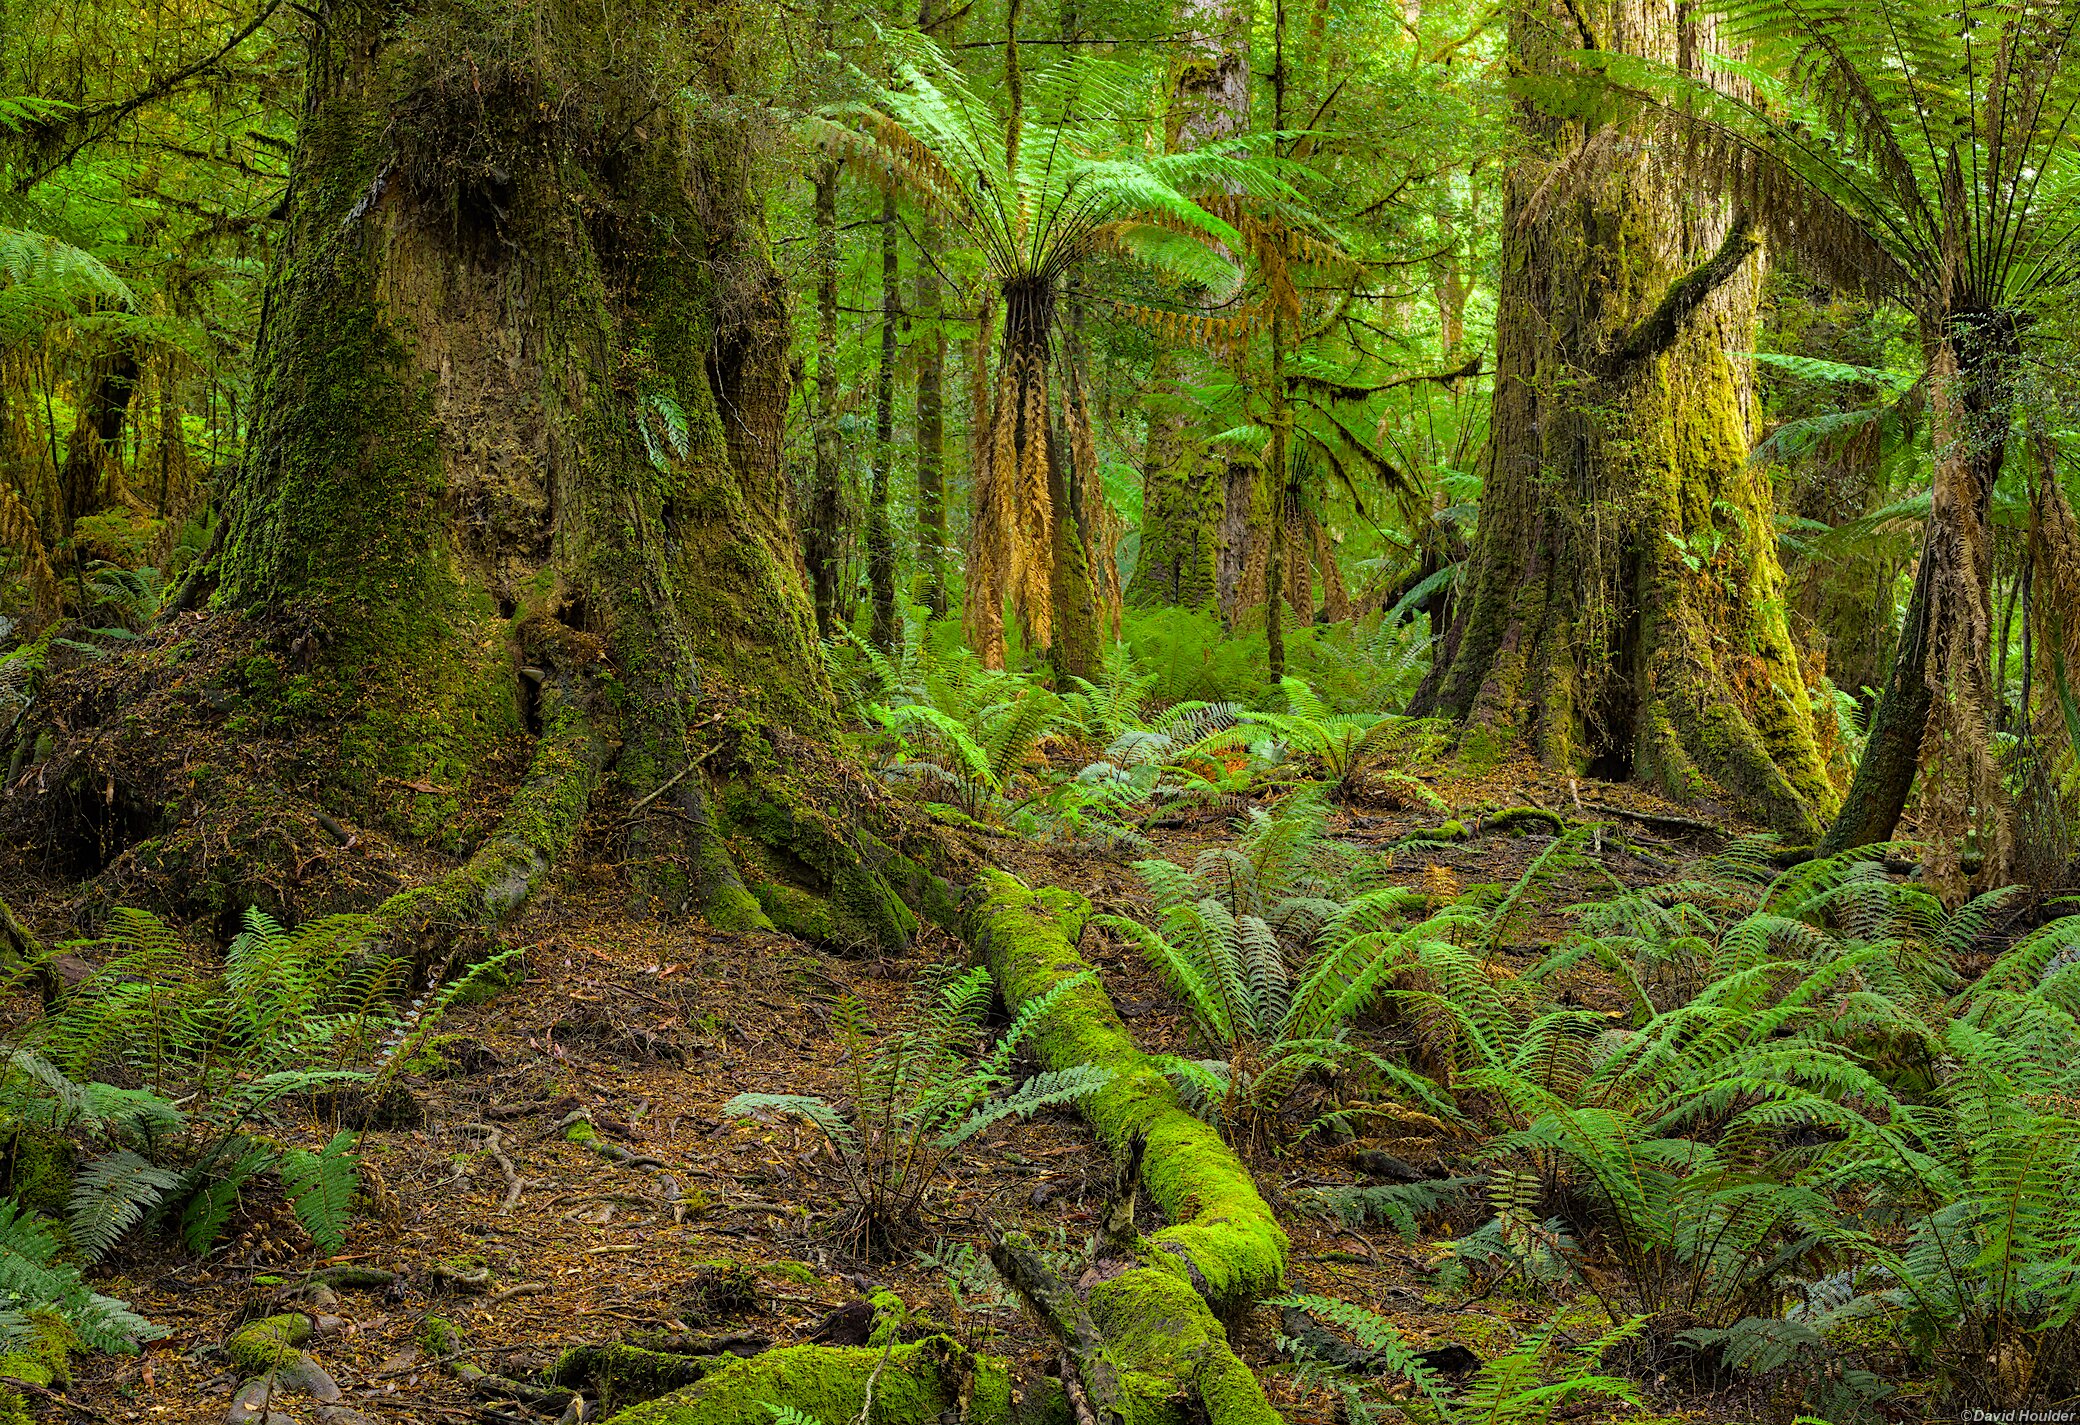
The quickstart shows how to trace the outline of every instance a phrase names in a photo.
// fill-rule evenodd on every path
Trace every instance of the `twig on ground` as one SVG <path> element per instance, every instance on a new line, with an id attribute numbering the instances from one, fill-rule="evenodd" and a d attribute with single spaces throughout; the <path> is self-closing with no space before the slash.
<path id="1" fill-rule="evenodd" d="M 103 1420 L 108 1418 L 105 1414 L 54 1389 L 12 1376 L 0 1376 L 0 1385 L 28 1392 L 57 1402 L 69 1409 L 94 1419 Z"/>
<path id="2" fill-rule="evenodd" d="M 1122 1384 L 1116 1367 L 1106 1353 L 1104 1340 L 1084 1304 L 1019 1233 L 1000 1235 L 990 1246 L 990 1260 L 999 1273 L 1059 1342 L 1063 1353 L 1062 1379 L 1081 1425 L 1114 1425 L 1126 1419 Z"/>
<path id="3" fill-rule="evenodd" d="M 471 1124 L 468 1129 L 486 1134 L 480 1148 L 489 1154 L 501 1169 L 507 1184 L 507 1193 L 500 1209 L 501 1216 L 509 1214 L 520 1199 L 525 1183 L 519 1176 L 511 1159 L 503 1152 L 500 1129 L 482 1124 Z"/>

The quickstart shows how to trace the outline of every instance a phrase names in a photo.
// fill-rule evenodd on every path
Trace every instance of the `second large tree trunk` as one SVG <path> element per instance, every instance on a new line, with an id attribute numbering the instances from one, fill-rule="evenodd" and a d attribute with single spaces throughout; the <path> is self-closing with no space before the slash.
<path id="1" fill-rule="evenodd" d="M 1723 204 L 1682 181 L 1669 158 L 1528 110 L 1520 120 L 1533 155 L 1509 176 L 1491 439 L 1476 549 L 1465 579 L 1455 652 L 1430 689 L 1430 703 L 1466 724 L 1466 745 L 1479 754 L 1520 745 L 1557 769 L 1646 782 L 1683 801 L 1720 796 L 1784 834 L 1810 841 L 1835 803 L 1814 739 L 1809 693 L 1787 629 L 1768 480 L 1746 464 L 1753 414 L 1752 378 L 1729 354 L 1752 350 L 1758 261 Z M 1669 0 L 1612 0 L 1582 9 L 1532 4 L 1512 16 L 1514 61 L 1534 73 L 1576 47 L 1616 48 L 1670 62 L 1711 48 L 1704 24 Z M 1585 148 L 1620 154 L 1600 171 L 1552 177 L 1553 164 Z"/>

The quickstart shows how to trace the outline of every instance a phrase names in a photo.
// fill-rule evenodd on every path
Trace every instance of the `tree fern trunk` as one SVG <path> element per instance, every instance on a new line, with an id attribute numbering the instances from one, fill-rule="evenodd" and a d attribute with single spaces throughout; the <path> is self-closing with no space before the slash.
<path id="1" fill-rule="evenodd" d="M 1931 508 L 1914 585 L 1889 678 L 1874 713 L 1865 752 L 1838 815 L 1818 848 L 1825 854 L 1891 839 L 1919 774 L 1928 776 L 1925 822 L 1931 880 L 1953 893 L 2003 882 L 2013 850 L 2011 809 L 1993 755 L 1994 690 L 1991 685 L 1992 496 L 2005 459 L 2018 340 L 2010 317 L 1983 313 L 1953 316 L 1930 363 L 1930 402 L 1936 463 Z M 1968 876 L 1961 864 L 1967 836 L 1978 842 L 1978 867 Z"/>
<path id="2" fill-rule="evenodd" d="M 1507 179 L 1491 434 L 1478 539 L 1461 587 L 1456 645 L 1435 697 L 1436 707 L 1467 724 L 1463 746 L 1478 757 L 1522 747 L 1557 769 L 1647 782 L 1680 801 L 1721 797 L 1790 836 L 1813 838 L 1836 801 L 1817 751 L 1805 678 L 1786 627 L 1768 481 L 1745 463 L 1753 417 L 1752 379 L 1727 353 L 1752 350 L 1757 277 L 1725 204 L 1682 180 L 1669 156 L 1582 132 L 1580 123 L 1543 117 L 1526 105 L 1518 118 L 1527 153 Z M 1535 74 L 1569 50 L 1600 46 L 1685 63 L 1711 48 L 1710 23 L 1667 0 L 1609 0 L 1588 6 L 1529 4 L 1512 13 L 1513 65 Z M 1556 162 L 1586 153 L 1556 194 L 1544 187 Z"/>

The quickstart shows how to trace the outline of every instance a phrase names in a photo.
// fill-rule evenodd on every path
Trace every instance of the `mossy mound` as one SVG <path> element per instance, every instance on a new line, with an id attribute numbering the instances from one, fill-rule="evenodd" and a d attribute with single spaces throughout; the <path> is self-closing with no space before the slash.
<path id="1" fill-rule="evenodd" d="M 286 1313 L 255 1320 L 238 1329 L 225 1342 L 225 1353 L 237 1368 L 247 1375 L 261 1375 L 302 1358 L 301 1346 L 310 1338 L 313 1329 L 311 1319 L 300 1313 Z"/>

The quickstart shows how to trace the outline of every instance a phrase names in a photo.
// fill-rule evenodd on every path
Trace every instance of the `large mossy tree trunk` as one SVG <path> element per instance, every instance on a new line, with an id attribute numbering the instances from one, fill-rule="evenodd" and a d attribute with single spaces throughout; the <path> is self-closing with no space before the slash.
<path id="1" fill-rule="evenodd" d="M 668 35 L 713 25 L 700 6 L 644 2 L 518 10 L 486 0 L 337 1 L 311 24 L 308 91 L 279 255 L 266 292 L 250 453 L 230 493 L 213 605 L 292 639 L 336 743 L 327 795 L 337 813 L 385 820 L 403 835 L 430 833 L 469 802 L 492 748 L 534 731 L 533 768 L 502 825 L 460 872 L 409 898 L 399 914 L 426 924 L 503 913 L 572 842 L 607 769 L 639 810 L 622 825 L 639 892 L 665 908 L 696 904 L 723 927 L 767 927 L 790 872 L 854 910 L 824 937 L 902 941 L 911 923 L 842 826 L 810 812 L 801 750 L 826 739 L 834 716 L 799 567 L 780 443 L 787 392 L 786 307 L 748 183 L 751 151 L 741 126 L 675 118 L 683 88 L 732 86 L 727 45 L 691 74 L 667 68 Z M 731 838 L 753 847 L 755 899 L 726 851 Z"/>
<path id="2" fill-rule="evenodd" d="M 1679 157 L 1526 108 L 1518 116 L 1526 154 L 1508 176 L 1491 434 L 1477 545 L 1465 579 L 1454 654 L 1427 691 L 1427 704 L 1465 723 L 1465 747 L 1489 756 L 1518 745 L 1557 769 L 1649 783 L 1682 802 L 1723 793 L 1740 809 L 1786 835 L 1811 841 L 1836 802 L 1817 750 L 1806 683 L 1786 625 L 1769 482 L 1746 462 L 1753 416 L 1752 379 L 1731 354 L 1753 349 L 1758 261 L 1726 204 L 1683 179 Z M 1710 22 L 1667 0 L 1607 0 L 1590 6 L 1526 4 L 1511 15 L 1512 65 L 1534 75 L 1585 45 L 1689 64 L 1711 49 Z M 1557 175 L 1554 166 L 1583 153 L 1608 157 Z"/>

